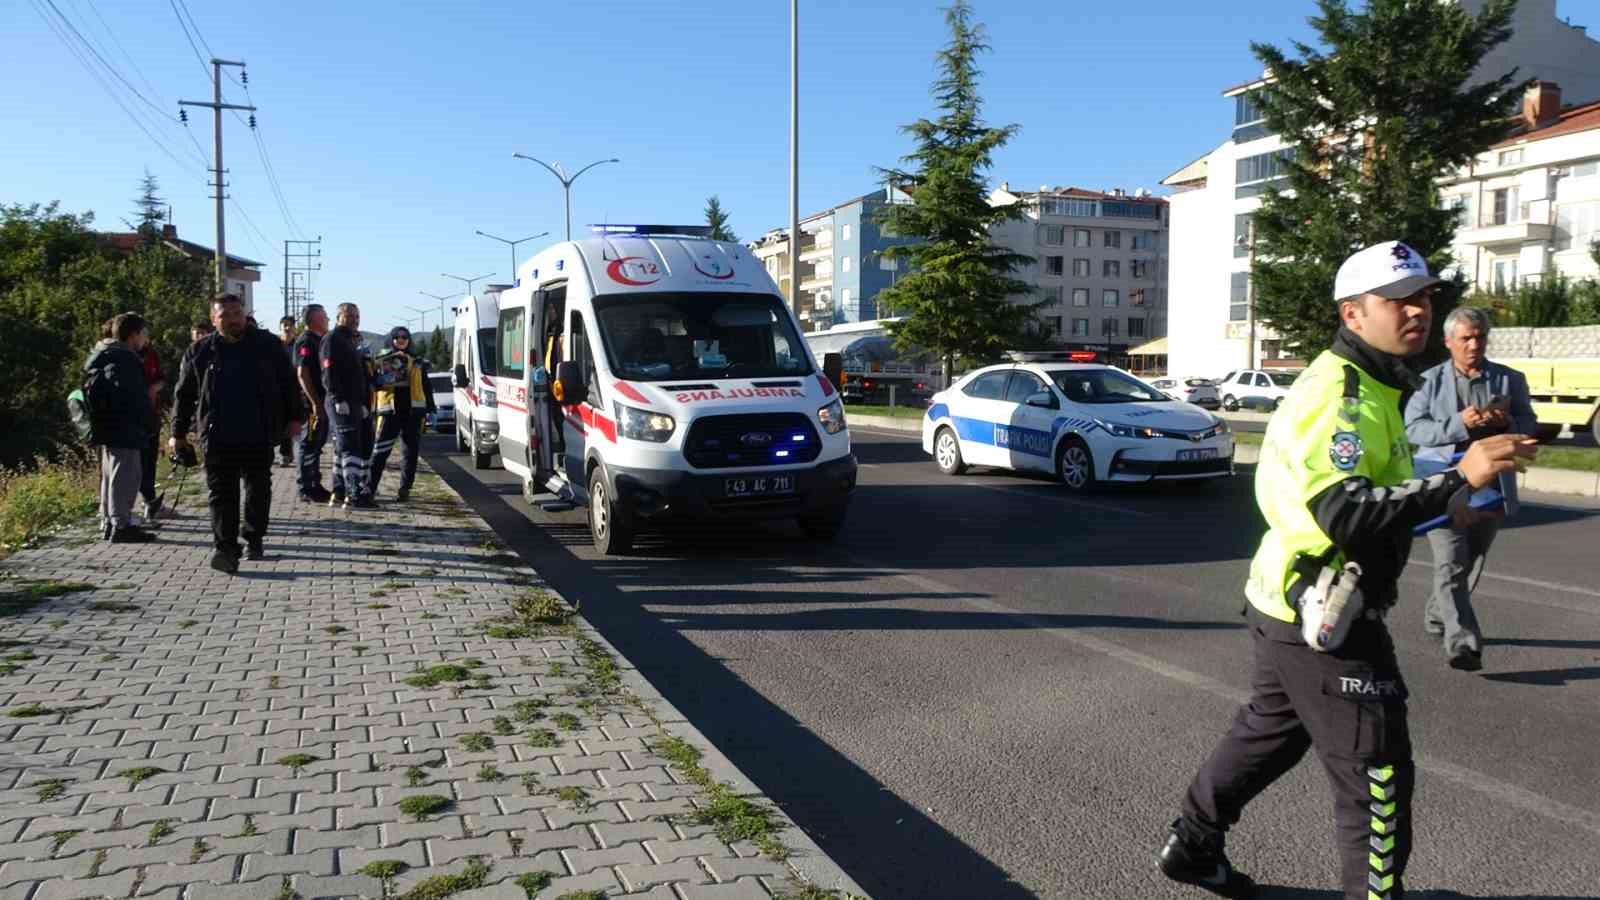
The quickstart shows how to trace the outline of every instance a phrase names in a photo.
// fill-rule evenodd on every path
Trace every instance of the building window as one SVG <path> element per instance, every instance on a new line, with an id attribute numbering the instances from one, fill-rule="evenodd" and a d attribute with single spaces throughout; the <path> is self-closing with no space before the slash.
<path id="1" fill-rule="evenodd" d="M 1052 246 L 1063 246 L 1065 242 L 1065 226 L 1057 225 L 1041 225 L 1039 231 L 1041 244 Z"/>
<path id="2" fill-rule="evenodd" d="M 1600 160 L 1591 160 L 1586 162 L 1576 164 L 1571 167 L 1566 177 L 1577 178 L 1592 177 L 1600 173 Z"/>
<path id="3" fill-rule="evenodd" d="M 1141 288 L 1130 290 L 1129 297 L 1129 306 L 1144 307 L 1146 299 L 1146 290 Z"/>
<path id="4" fill-rule="evenodd" d="M 884 255 L 880 255 L 878 260 L 880 270 L 893 272 L 898 270 L 898 259 Z"/>
<path id="5" fill-rule="evenodd" d="M 1050 198 L 1041 200 L 1039 206 L 1041 214 L 1048 215 L 1078 217 L 1095 217 L 1097 213 L 1095 201 L 1090 200 Z"/>
<path id="6" fill-rule="evenodd" d="M 848 256 L 841 257 L 841 271 L 848 274 L 852 268 L 852 257 Z"/>
<path id="7" fill-rule="evenodd" d="M 1518 285 L 1518 258 L 1496 260 L 1493 264 L 1493 272 L 1494 288 L 1496 292 L 1503 293 L 1515 290 Z"/>
<path id="8" fill-rule="evenodd" d="M 1474 212 L 1473 193 L 1467 193 L 1451 195 L 1442 198 L 1442 204 L 1445 209 L 1459 210 L 1458 227 L 1469 228 L 1476 227 Z"/>
<path id="9" fill-rule="evenodd" d="M 1119 260 L 1102 260 L 1102 278 L 1120 278 L 1120 274 L 1121 264 Z"/>
<path id="10" fill-rule="evenodd" d="M 850 288 L 843 288 L 840 292 L 840 302 L 842 308 L 847 307 L 851 304 L 852 292 Z"/>
<path id="11" fill-rule="evenodd" d="M 1289 163 L 1293 160 L 1295 153 L 1294 148 L 1284 148 L 1279 150 L 1236 160 L 1236 199 L 1260 195 L 1272 182 L 1285 178 L 1289 173 Z"/>
<path id="12" fill-rule="evenodd" d="M 1492 192 L 1492 211 L 1488 220 L 1484 225 L 1504 225 L 1518 222 L 1522 219 L 1519 199 L 1519 187 L 1509 187 Z"/>
<path id="13" fill-rule="evenodd" d="M 841 241 L 848 241 L 851 239 L 852 229 L 852 225 L 847 223 L 841 225 Z"/>
<path id="14" fill-rule="evenodd" d="M 1105 289 L 1102 294 L 1102 306 L 1108 308 L 1120 306 L 1120 298 L 1119 291 L 1114 289 Z"/>
<path id="15" fill-rule="evenodd" d="M 1249 255 L 1250 231 L 1250 224 L 1254 214 L 1235 214 L 1234 231 L 1234 258 L 1241 258 Z"/>
<path id="16" fill-rule="evenodd" d="M 1121 232 L 1118 230 L 1108 230 L 1104 232 L 1104 246 L 1110 248 L 1121 248 Z"/>
<path id="17" fill-rule="evenodd" d="M 1131 268 L 1131 276 L 1135 279 L 1148 279 L 1151 275 L 1151 261 L 1143 259 L 1135 259 L 1130 262 Z"/>
<path id="18" fill-rule="evenodd" d="M 1058 316 L 1054 316 L 1045 318 L 1047 336 L 1055 337 L 1061 335 L 1062 323 L 1062 317 Z"/>
<path id="19" fill-rule="evenodd" d="M 1075 258 L 1073 261 L 1073 273 L 1074 277 L 1086 278 L 1090 276 L 1090 269 L 1091 261 L 1086 258 Z"/>
<path id="20" fill-rule="evenodd" d="M 1230 321 L 1244 321 L 1248 320 L 1249 290 L 1249 272 L 1235 272 L 1231 274 Z"/>
<path id="21" fill-rule="evenodd" d="M 1555 245 L 1557 250 L 1588 249 L 1593 242 L 1600 238 L 1600 201 L 1591 201 L 1584 203 L 1568 204 L 1558 207 Z"/>
<path id="22" fill-rule="evenodd" d="M 1141 318 L 1130 317 L 1127 321 L 1127 336 L 1130 338 L 1141 338 L 1145 336 L 1145 321 Z"/>
<path id="23" fill-rule="evenodd" d="M 1087 248 L 1091 246 L 1091 231 L 1087 229 L 1074 229 L 1073 236 L 1073 247 Z"/>
<path id="24" fill-rule="evenodd" d="M 1507 166 L 1521 164 L 1524 158 L 1524 150 L 1521 148 L 1501 151 L 1498 155 L 1498 164 L 1501 166 Z"/>
<path id="25" fill-rule="evenodd" d="M 1101 320 L 1101 337 L 1119 337 L 1119 328 L 1120 322 L 1116 317 L 1106 318 Z"/>
<path id="26" fill-rule="evenodd" d="M 1265 118 L 1264 110 L 1260 101 L 1261 89 L 1257 89 L 1236 96 L 1235 124 L 1232 138 L 1236 144 L 1260 138 L 1270 134 Z"/>
<path id="27" fill-rule="evenodd" d="M 1087 308 L 1089 305 L 1089 290 L 1086 288 L 1074 288 L 1072 291 L 1072 307 Z"/>
<path id="28" fill-rule="evenodd" d="M 1065 294 L 1064 286 L 1060 285 L 1054 285 L 1045 287 L 1044 294 L 1050 306 L 1059 306 L 1063 303 Z"/>
<path id="29" fill-rule="evenodd" d="M 1060 256 L 1045 256 L 1045 268 L 1046 274 L 1054 276 L 1060 276 L 1064 274 L 1064 257 Z"/>
<path id="30" fill-rule="evenodd" d="M 1157 232 L 1153 231 L 1138 231 L 1133 233 L 1131 244 L 1131 249 L 1136 250 L 1154 250 Z"/>
<path id="31" fill-rule="evenodd" d="M 1089 319 L 1085 318 L 1073 318 L 1071 322 L 1072 328 L 1071 335 L 1077 337 L 1086 337 L 1090 335 L 1089 326 Z"/>
<path id="32" fill-rule="evenodd" d="M 1113 217 L 1147 219 L 1161 219 L 1162 204 L 1157 203 L 1140 202 L 1129 200 L 1107 200 L 1101 202 L 1101 214 L 1105 217 Z"/>

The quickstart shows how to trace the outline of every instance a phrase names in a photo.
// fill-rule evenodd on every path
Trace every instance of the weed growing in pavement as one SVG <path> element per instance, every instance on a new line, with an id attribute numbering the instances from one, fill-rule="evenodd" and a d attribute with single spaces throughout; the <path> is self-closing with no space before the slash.
<path id="1" fill-rule="evenodd" d="M 485 752 L 492 749 L 495 743 L 491 736 L 483 732 L 470 732 L 459 737 L 459 742 L 463 749 L 469 752 Z"/>
<path id="2" fill-rule="evenodd" d="M 517 701 L 511 706 L 511 711 L 517 722 L 526 724 L 543 718 L 542 710 L 549 706 L 549 701 L 542 698 L 530 698 Z"/>
<path id="3" fill-rule="evenodd" d="M 555 873 L 545 870 L 541 870 L 536 872 L 524 874 L 513 880 L 513 884 L 525 891 L 527 898 L 531 900 L 541 891 L 548 887 L 555 877 Z"/>
<path id="4" fill-rule="evenodd" d="M 37 799 L 42 803 L 48 803 L 60 798 L 65 792 L 66 786 L 71 783 L 69 779 L 53 778 L 33 783 L 30 787 L 37 788 Z"/>
<path id="5" fill-rule="evenodd" d="M 108 851 L 103 848 L 96 850 L 87 877 L 92 878 L 98 877 L 101 869 L 108 855 Z"/>
<path id="6" fill-rule="evenodd" d="M 503 549 L 502 545 L 493 540 L 486 540 L 479 545 L 479 549 L 486 553 L 494 553 Z"/>
<path id="7" fill-rule="evenodd" d="M 867 900 L 859 895 L 847 893 L 831 889 L 826 889 L 810 884 L 800 885 L 798 892 L 782 892 L 775 894 L 773 900 Z"/>
<path id="8" fill-rule="evenodd" d="M 248 837 L 255 836 L 260 833 L 255 823 L 253 814 L 245 814 L 245 821 L 240 833 L 234 837 Z"/>
<path id="9" fill-rule="evenodd" d="M 171 835 L 175 830 L 172 825 L 173 819 L 164 818 L 155 821 L 150 828 L 146 846 L 152 847 L 157 845 L 161 839 Z"/>
<path id="10" fill-rule="evenodd" d="M 478 781 L 492 783 L 498 783 L 506 780 L 509 777 L 492 764 L 484 764 L 478 771 L 476 777 Z"/>
<path id="11" fill-rule="evenodd" d="M 51 853 L 52 857 L 59 853 L 63 846 L 76 835 L 82 833 L 82 829 L 72 829 L 53 832 L 49 836 L 52 840 L 52 849 Z"/>
<path id="12" fill-rule="evenodd" d="M 557 798 L 563 802 L 569 803 L 579 812 L 587 811 L 593 805 L 587 791 L 580 787 L 572 786 L 565 786 L 556 789 L 554 793 Z"/>
<path id="13" fill-rule="evenodd" d="M 421 614 L 420 618 L 424 620 L 440 619 L 442 616 L 438 614 L 430 612 L 425 612 Z"/>
<path id="14" fill-rule="evenodd" d="M 473 677 L 469 669 L 461 665 L 448 663 L 433 666 L 422 670 L 418 674 L 403 679 L 403 683 L 413 687 L 422 688 L 431 688 L 447 682 L 456 682 L 465 681 Z"/>
<path id="15" fill-rule="evenodd" d="M 775 835 L 783 826 L 778 822 L 772 809 L 736 794 L 730 786 L 716 781 L 700 763 L 701 751 L 680 737 L 668 735 L 651 744 L 651 751 L 668 761 L 670 767 L 706 793 L 704 804 L 686 817 L 691 822 L 712 827 L 720 839 L 727 843 L 743 840 L 751 843 L 769 857 L 780 861 L 788 856 L 788 851 Z"/>
<path id="16" fill-rule="evenodd" d="M 497 716 L 490 720 L 495 734 L 501 736 L 509 736 L 515 734 L 515 728 L 511 721 L 507 717 L 501 716 Z"/>
<path id="17" fill-rule="evenodd" d="M 365 652 L 371 648 L 367 645 L 358 644 L 356 645 L 352 645 L 350 648 L 358 657 L 364 655 Z"/>
<path id="18" fill-rule="evenodd" d="M 461 664 L 469 668 L 480 668 L 485 666 L 486 664 L 482 659 L 475 657 L 467 657 L 461 661 Z"/>
<path id="19" fill-rule="evenodd" d="M 425 770 L 415 766 L 411 766 L 406 769 L 404 773 L 408 786 L 412 787 L 416 787 L 420 786 L 428 781 L 428 777 Z"/>
<path id="20" fill-rule="evenodd" d="M 387 591 L 379 589 L 369 593 L 369 598 L 377 599 L 387 597 Z M 388 604 L 375 603 L 367 605 L 367 608 L 388 608 Z"/>
<path id="21" fill-rule="evenodd" d="M 44 706 L 36 701 L 7 710 L 6 715 L 11 718 L 32 718 L 56 715 L 64 712 L 61 708 Z"/>
<path id="22" fill-rule="evenodd" d="M 520 783 L 530 796 L 534 795 L 538 790 L 540 785 L 537 775 L 532 773 L 526 773 L 520 777 Z"/>
<path id="23" fill-rule="evenodd" d="M 281 686 L 281 676 L 275 674 L 268 677 L 268 689 L 279 689 Z"/>
<path id="24" fill-rule="evenodd" d="M 419 575 L 426 577 L 436 576 L 439 572 L 438 568 L 428 567 L 420 570 Z"/>
<path id="25" fill-rule="evenodd" d="M 336 624 L 332 624 L 324 627 L 322 630 L 331 635 L 337 635 L 345 632 L 349 630 L 346 626 Z"/>
<path id="26" fill-rule="evenodd" d="M 530 746 L 536 748 L 552 748 L 558 746 L 559 742 L 555 733 L 547 729 L 533 729 L 528 732 L 527 736 Z"/>
<path id="27" fill-rule="evenodd" d="M 88 608 L 93 611 L 112 612 L 112 613 L 133 612 L 142 609 L 139 605 L 130 603 L 114 601 L 96 601 L 89 604 Z"/>
<path id="28" fill-rule="evenodd" d="M 278 765 L 290 766 L 293 776 L 298 777 L 302 769 L 312 763 L 320 761 L 318 757 L 303 753 L 297 753 L 280 757 L 277 761 Z"/>
<path id="29" fill-rule="evenodd" d="M 0 661 L 0 676 L 13 674 L 23 668 L 20 664 L 8 661 Z"/>
<path id="30" fill-rule="evenodd" d="M 398 804 L 400 811 L 411 816 L 418 822 L 426 820 L 428 816 L 441 811 L 451 806 L 453 802 L 449 797 L 438 795 L 417 795 L 401 799 Z"/>
<path id="31" fill-rule="evenodd" d="M 101 662 L 113 662 L 117 660 L 116 654 L 108 652 L 99 657 Z"/>
<path id="32" fill-rule="evenodd" d="M 393 889 L 392 881 L 395 877 L 409 869 L 409 864 L 400 859 L 374 860 L 356 871 L 360 874 L 379 879 L 383 884 L 385 896 Z"/>
<path id="33" fill-rule="evenodd" d="M 11 662 L 19 662 L 32 660 L 37 658 L 37 654 L 31 649 L 25 648 L 0 657 L 0 660 Z"/>
<path id="34" fill-rule="evenodd" d="M 564 677 L 566 673 L 566 667 L 564 662 L 558 660 L 554 660 L 549 663 L 547 672 L 549 677 Z"/>
<path id="35" fill-rule="evenodd" d="M 190 619 L 183 619 L 176 623 L 179 628 L 187 629 L 195 625 L 199 624 L 198 620 Z"/>
<path id="36" fill-rule="evenodd" d="M 193 841 L 191 848 L 189 860 L 190 864 L 198 864 L 207 852 L 213 848 L 202 838 L 197 837 Z"/>
<path id="37" fill-rule="evenodd" d="M 545 591 L 529 591 L 512 599 L 511 604 L 513 614 L 526 622 L 549 625 L 565 625 L 572 617 L 573 611 L 557 597 Z"/>
<path id="38" fill-rule="evenodd" d="M 575 714 L 564 712 L 559 713 L 552 717 L 552 720 L 557 727 L 565 731 L 573 731 L 578 730 L 581 726 L 581 721 Z"/>
<path id="39" fill-rule="evenodd" d="M 281 879 L 279 891 L 273 896 L 272 900 L 298 900 L 299 894 L 292 889 L 290 879 L 286 876 Z"/>
<path id="40" fill-rule="evenodd" d="M 486 690 L 493 687 L 493 683 L 489 675 L 485 673 L 477 673 L 472 676 L 470 683 L 470 688 L 481 690 Z"/>
<path id="41" fill-rule="evenodd" d="M 603 891 L 593 890 L 584 890 L 580 891 L 569 892 L 558 896 L 553 900 L 607 900 L 606 895 Z"/>
<path id="42" fill-rule="evenodd" d="M 393 590 L 400 590 L 413 588 L 415 584 L 401 582 L 396 580 L 389 580 L 379 585 L 380 589 Z"/>
<path id="43" fill-rule="evenodd" d="M 53 629 L 59 628 L 68 624 L 67 619 L 51 619 L 46 623 Z"/>
<path id="44" fill-rule="evenodd" d="M 456 587 L 451 587 L 437 591 L 436 596 L 457 597 L 462 597 L 470 595 L 466 590 Z"/>
<path id="45" fill-rule="evenodd" d="M 502 639 L 517 639 L 537 637 L 541 635 L 535 629 L 522 625 L 493 624 L 485 626 L 483 634 L 489 638 Z"/>
<path id="46" fill-rule="evenodd" d="M 160 774 L 164 774 L 168 770 L 158 767 L 148 766 L 129 768 L 116 773 L 116 777 L 129 779 L 129 790 L 134 790 L 145 780 Z"/>
<path id="47" fill-rule="evenodd" d="M 400 896 L 397 900 L 442 900 L 456 893 L 481 887 L 486 883 L 491 866 L 478 857 L 472 857 L 460 874 L 433 876 L 419 883 L 410 890 Z"/>

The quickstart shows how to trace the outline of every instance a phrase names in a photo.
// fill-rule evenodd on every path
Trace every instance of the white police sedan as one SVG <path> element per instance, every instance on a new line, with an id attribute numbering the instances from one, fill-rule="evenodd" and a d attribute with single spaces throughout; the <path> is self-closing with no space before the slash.
<path id="1" fill-rule="evenodd" d="M 1191 404 L 1174 399 L 1112 366 L 1087 364 L 1020 364 L 991 366 L 969 373 L 948 389 L 935 395 L 923 421 L 922 444 L 944 474 L 956 475 L 973 465 L 1052 473 L 1071 490 L 1084 491 L 1099 483 L 1206 479 L 1232 475 L 1234 444 L 1227 422 Z"/>

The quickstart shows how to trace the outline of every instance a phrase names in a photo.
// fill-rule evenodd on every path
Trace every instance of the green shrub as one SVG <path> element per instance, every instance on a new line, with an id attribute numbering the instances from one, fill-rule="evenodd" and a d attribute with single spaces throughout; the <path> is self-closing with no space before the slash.
<path id="1" fill-rule="evenodd" d="M 0 554 L 25 547 L 52 530 L 81 520 L 95 513 L 98 503 L 98 473 L 96 467 L 85 460 L 68 463 L 41 463 L 29 471 L 0 468 Z"/>

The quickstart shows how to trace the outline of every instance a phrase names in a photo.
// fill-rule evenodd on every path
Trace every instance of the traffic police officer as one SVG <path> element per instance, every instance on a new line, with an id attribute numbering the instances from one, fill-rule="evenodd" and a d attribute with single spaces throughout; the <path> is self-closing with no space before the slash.
<path id="1" fill-rule="evenodd" d="M 1334 286 L 1341 326 L 1333 344 L 1302 373 L 1268 425 L 1256 474 L 1256 498 L 1269 527 L 1252 562 L 1246 593 L 1253 650 L 1250 698 L 1191 784 L 1158 863 L 1167 877 L 1229 897 L 1252 896 L 1253 881 L 1233 869 L 1224 852 L 1224 836 L 1253 798 L 1315 748 L 1332 784 L 1344 896 L 1350 900 L 1393 900 L 1404 895 L 1403 876 L 1410 851 L 1413 762 L 1406 716 L 1406 692 L 1383 616 L 1397 598 L 1397 581 L 1411 548 L 1414 527 L 1448 512 L 1459 521 L 1471 517 L 1468 495 L 1535 454 L 1531 438 L 1508 434 L 1477 442 L 1453 470 L 1415 480 L 1401 412 L 1401 395 L 1416 382 L 1403 360 L 1424 348 L 1431 320 L 1431 292 L 1438 283 L 1419 253 L 1393 240 L 1357 252 L 1339 268 Z M 1358 565 L 1359 614 L 1338 646 L 1312 647 L 1303 635 L 1300 601 L 1325 567 L 1341 568 Z"/>

